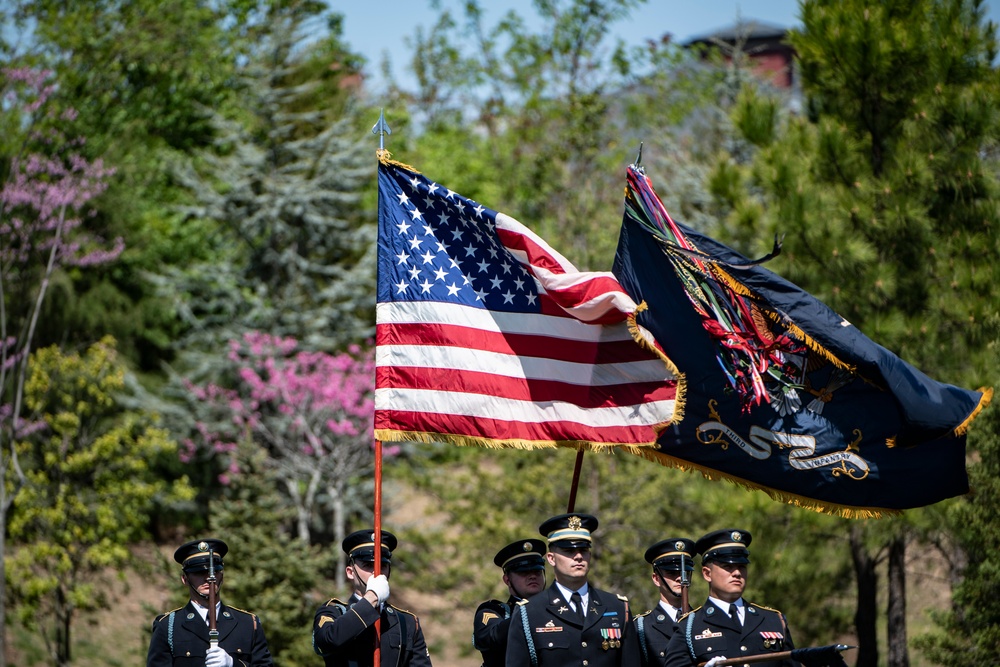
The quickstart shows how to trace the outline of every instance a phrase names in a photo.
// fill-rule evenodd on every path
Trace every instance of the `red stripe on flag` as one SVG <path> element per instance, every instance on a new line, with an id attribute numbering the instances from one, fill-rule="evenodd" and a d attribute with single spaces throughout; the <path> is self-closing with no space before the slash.
<path id="1" fill-rule="evenodd" d="M 377 345 L 420 345 L 454 347 L 516 355 L 525 355 L 572 362 L 609 363 L 620 363 L 652 360 L 652 355 L 640 347 L 632 340 L 590 342 L 555 338 L 541 333 L 537 335 L 493 332 L 465 326 L 418 323 L 400 323 L 396 324 L 382 324 L 377 327 Z"/>
<path id="2" fill-rule="evenodd" d="M 475 400 L 477 395 L 535 402 L 568 403 L 584 408 L 601 408 L 625 406 L 653 401 L 673 400 L 676 395 L 676 383 L 634 383 L 603 386 L 585 386 L 569 384 L 556 380 L 509 378 L 485 372 L 455 371 L 451 369 L 392 366 L 376 368 L 376 386 L 404 389 L 420 389 L 461 392 L 470 395 L 468 400 Z"/>

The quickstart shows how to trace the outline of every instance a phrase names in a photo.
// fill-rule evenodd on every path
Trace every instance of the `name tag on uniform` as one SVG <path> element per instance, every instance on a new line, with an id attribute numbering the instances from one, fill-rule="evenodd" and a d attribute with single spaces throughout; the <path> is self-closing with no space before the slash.
<path id="1" fill-rule="evenodd" d="M 559 632 L 563 631 L 563 627 L 559 626 L 553 627 L 547 626 L 545 627 L 535 628 L 535 633 Z"/>
<path id="2" fill-rule="evenodd" d="M 702 633 L 694 636 L 694 639 L 698 640 L 701 639 L 707 639 L 721 637 L 724 635 L 720 632 L 712 632 L 710 628 L 706 628 Z"/>

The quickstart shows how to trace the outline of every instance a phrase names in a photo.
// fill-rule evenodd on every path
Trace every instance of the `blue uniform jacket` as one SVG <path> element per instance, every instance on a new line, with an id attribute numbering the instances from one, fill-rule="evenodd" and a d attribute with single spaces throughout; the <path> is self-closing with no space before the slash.
<path id="1" fill-rule="evenodd" d="M 208 625 L 195 608 L 191 601 L 185 607 L 155 617 L 152 626 L 152 635 L 147 655 L 147 667 L 204 667 L 209 643 Z M 272 667 L 273 663 L 262 626 L 258 617 L 254 614 L 221 604 L 216 622 L 219 633 L 219 644 L 233 659 L 234 667 Z"/>
<path id="2" fill-rule="evenodd" d="M 375 631 L 373 626 L 380 613 L 367 601 L 353 595 L 346 604 L 335 598 L 329 600 L 316 611 L 313 629 L 313 643 L 315 651 L 324 658 L 326 667 L 372 667 L 374 662 Z M 381 615 L 380 632 L 380 667 L 431 667 L 430 657 L 418 618 L 413 614 L 387 604 Z"/>
<path id="3" fill-rule="evenodd" d="M 691 667 L 717 656 L 732 658 L 787 651 L 795 648 L 783 613 L 746 602 L 743 627 L 730 618 L 729 614 L 710 602 L 678 619 L 676 630 L 669 643 L 664 667 Z M 798 667 L 799 663 L 791 660 L 775 660 L 755 663 L 763 667 Z"/>
<path id="4" fill-rule="evenodd" d="M 634 622 L 636 626 L 643 667 L 662 667 L 665 659 L 666 651 L 669 641 L 673 634 L 675 623 L 658 603 L 653 609 L 637 616 Z"/>
<path id="5" fill-rule="evenodd" d="M 482 653 L 484 667 L 504 667 L 505 663 L 508 633 L 513 609 L 517 602 L 517 598 L 511 596 L 506 603 L 496 600 L 489 600 L 480 604 L 475 613 L 473 632 L 473 647 Z"/>
<path id="6" fill-rule="evenodd" d="M 518 604 L 513 613 L 509 628 L 506 667 L 562 667 L 566 666 L 609 667 L 639 667 L 640 661 L 638 642 L 626 598 L 589 586 L 589 601 L 586 617 L 582 625 L 557 587 L 553 585 L 529 600 Z"/>

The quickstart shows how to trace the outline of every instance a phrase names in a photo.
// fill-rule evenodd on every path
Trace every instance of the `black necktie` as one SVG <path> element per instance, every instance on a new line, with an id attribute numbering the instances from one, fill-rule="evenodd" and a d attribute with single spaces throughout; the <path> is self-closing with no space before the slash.
<path id="1" fill-rule="evenodd" d="M 582 624 L 585 618 L 585 612 L 583 606 L 582 598 L 578 592 L 573 592 L 571 595 L 571 601 L 575 607 L 579 618 L 580 623 Z"/>
<path id="2" fill-rule="evenodd" d="M 742 625 L 739 619 L 738 610 L 737 606 L 733 603 L 731 603 L 729 609 L 729 614 L 731 617 L 737 624 Z"/>

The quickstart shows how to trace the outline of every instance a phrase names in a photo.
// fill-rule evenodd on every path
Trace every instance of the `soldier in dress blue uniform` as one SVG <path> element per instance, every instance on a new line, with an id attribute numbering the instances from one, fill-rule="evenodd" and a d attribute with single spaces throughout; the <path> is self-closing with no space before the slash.
<path id="1" fill-rule="evenodd" d="M 702 555 L 702 575 L 709 585 L 709 597 L 704 605 L 681 617 L 667 648 L 665 667 L 690 667 L 707 662 L 706 667 L 714 667 L 723 660 L 792 650 L 794 646 L 784 615 L 779 611 L 744 601 L 743 594 L 748 574 L 750 533 L 739 529 L 725 529 L 708 533 L 696 542 L 695 550 Z M 770 667 L 798 667 L 798 662 L 786 659 L 755 663 Z"/>
<path id="2" fill-rule="evenodd" d="M 211 538 L 187 542 L 175 551 L 174 558 L 182 567 L 181 581 L 189 590 L 190 599 L 186 606 L 158 616 L 153 621 L 151 639 L 147 655 L 147 667 L 272 667 L 273 663 L 260 620 L 255 614 L 222 604 L 217 598 L 225 576 L 223 559 L 228 552 L 228 545 L 221 540 Z M 215 614 L 218 633 L 218 647 L 210 647 L 208 616 L 210 577 L 210 559 L 214 568 L 216 604 Z"/>
<path id="3" fill-rule="evenodd" d="M 587 667 L 639 667 L 639 648 L 626 597 L 597 589 L 588 583 L 593 531 L 597 528 L 598 520 L 591 515 L 571 513 L 555 516 L 540 525 L 540 533 L 548 539 L 547 561 L 553 568 L 555 580 L 551 587 L 528 600 L 520 602 L 515 609 L 509 629 L 506 667 L 562 667 L 568 665 Z"/>
<path id="4" fill-rule="evenodd" d="M 326 667 L 372 667 L 374 663 L 375 633 L 374 622 L 380 618 L 380 667 L 431 667 L 431 661 L 418 618 L 413 614 L 386 603 L 390 594 L 388 581 L 392 554 L 397 545 L 397 537 L 386 531 L 381 531 L 381 575 L 374 576 L 375 554 L 373 529 L 356 531 L 345 538 L 341 546 L 349 558 L 345 573 L 353 588 L 353 593 L 345 603 L 333 597 L 320 607 L 315 616 L 313 630 L 313 643 L 315 651 L 323 657 Z"/>
<path id="5" fill-rule="evenodd" d="M 648 548 L 645 553 L 645 560 L 652 565 L 651 580 L 660 593 L 659 603 L 654 609 L 636 617 L 635 622 L 644 667 L 660 667 L 664 660 L 668 643 L 673 633 L 674 625 L 682 612 L 682 593 L 685 585 L 689 584 L 694 565 L 695 542 L 687 538 L 677 537 L 660 541 Z"/>
<path id="6" fill-rule="evenodd" d="M 545 561 L 546 543 L 538 539 L 522 539 L 507 545 L 496 554 L 493 562 L 504 571 L 502 579 L 508 590 L 509 596 L 506 602 L 491 600 L 484 602 L 477 608 L 474 619 L 473 646 L 483 654 L 483 667 L 505 667 L 507 639 L 513 607 L 520 601 L 532 597 L 545 588 Z"/>

